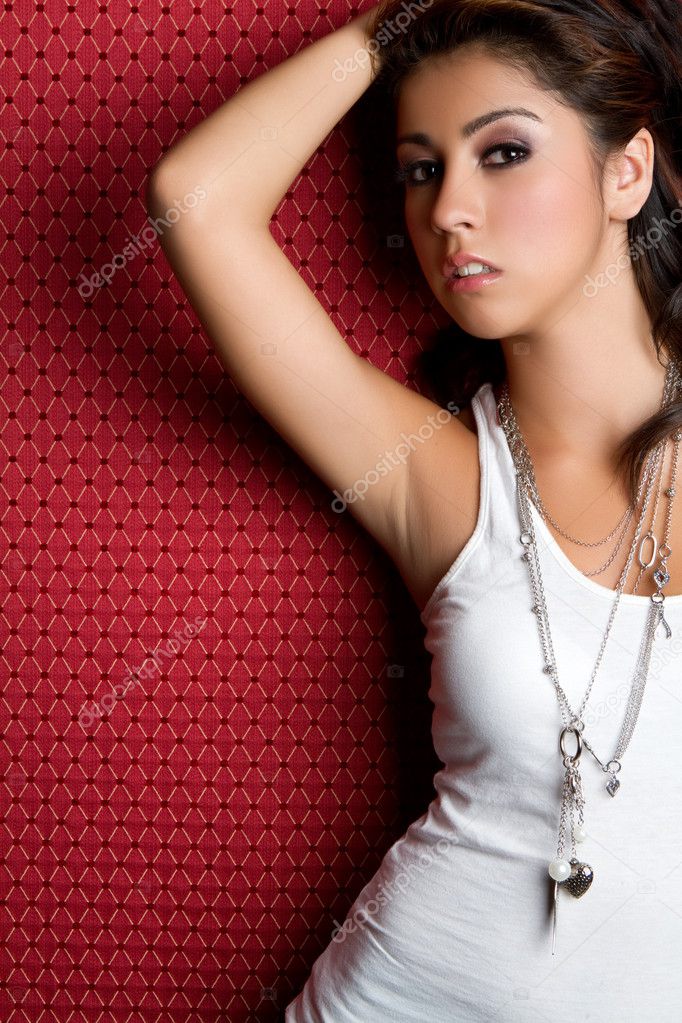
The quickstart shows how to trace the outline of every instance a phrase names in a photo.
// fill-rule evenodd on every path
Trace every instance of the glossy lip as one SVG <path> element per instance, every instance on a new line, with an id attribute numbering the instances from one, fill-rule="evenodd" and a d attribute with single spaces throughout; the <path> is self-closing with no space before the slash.
<path id="1" fill-rule="evenodd" d="M 502 271 L 496 271 L 492 273 L 474 275 L 461 278 L 456 276 L 450 278 L 446 281 L 445 286 L 448 290 L 456 293 L 473 291 L 492 284 L 502 276 Z"/>
<path id="2" fill-rule="evenodd" d="M 453 275 L 454 271 L 470 262 L 476 262 L 490 266 L 496 271 L 501 272 L 491 261 L 484 257 L 474 254 L 466 252 L 451 253 L 446 259 L 442 267 L 442 274 L 444 278 L 448 279 Z"/>

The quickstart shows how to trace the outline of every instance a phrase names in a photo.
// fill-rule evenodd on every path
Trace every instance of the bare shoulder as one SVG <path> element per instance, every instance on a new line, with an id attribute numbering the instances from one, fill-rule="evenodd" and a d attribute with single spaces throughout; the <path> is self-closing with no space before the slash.
<path id="1" fill-rule="evenodd" d="M 469 408 L 452 417 L 448 424 L 434 433 L 426 444 L 412 454 L 402 544 L 394 554 L 394 560 L 410 593 L 421 611 L 438 583 L 457 558 L 475 530 L 479 508 L 480 472 L 476 424 L 473 411 Z"/>

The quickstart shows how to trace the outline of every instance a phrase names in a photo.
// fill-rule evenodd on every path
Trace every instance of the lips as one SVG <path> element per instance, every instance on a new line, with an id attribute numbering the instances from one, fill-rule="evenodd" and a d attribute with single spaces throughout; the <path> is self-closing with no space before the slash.
<path id="1" fill-rule="evenodd" d="M 456 270 L 465 265 L 472 262 L 476 262 L 485 266 L 489 266 L 492 270 L 499 271 L 499 268 L 487 258 L 476 254 L 465 252 L 461 252 L 454 254 L 454 253 L 447 257 L 442 267 L 442 274 L 444 278 L 448 279 L 452 277 Z"/>

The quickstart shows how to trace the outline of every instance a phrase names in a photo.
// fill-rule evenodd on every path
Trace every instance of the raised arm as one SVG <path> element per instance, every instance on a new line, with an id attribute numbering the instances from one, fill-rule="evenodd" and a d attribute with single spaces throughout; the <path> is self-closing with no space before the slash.
<path id="1" fill-rule="evenodd" d="M 443 445 L 469 433 L 455 417 L 443 427 L 441 409 L 352 352 L 321 304 L 277 244 L 269 230 L 271 217 L 296 175 L 373 79 L 366 31 L 375 8 L 308 46 L 246 85 L 177 143 L 153 170 L 147 191 L 150 216 L 158 217 L 191 192 L 203 197 L 160 236 L 162 248 L 225 366 L 243 394 L 335 493 L 345 496 L 348 509 L 392 555 L 407 580 L 426 555 L 418 499 L 443 486 L 434 458 Z M 417 442 L 406 455 L 404 435 L 415 434 L 440 412 L 440 426 L 427 441 Z M 455 520 L 463 515 L 456 497 L 448 509 Z M 471 443 L 462 438 L 462 451 Z"/>
<path id="2" fill-rule="evenodd" d="M 372 77 L 367 46 L 369 21 L 377 8 L 372 8 L 336 31 L 308 45 L 241 88 L 171 148 L 154 169 L 150 181 L 151 194 L 175 192 L 181 183 L 206 191 L 208 197 L 195 209 L 203 221 L 212 222 L 215 217 L 259 228 L 268 225 L 286 190 L 333 128 L 370 85 Z"/>

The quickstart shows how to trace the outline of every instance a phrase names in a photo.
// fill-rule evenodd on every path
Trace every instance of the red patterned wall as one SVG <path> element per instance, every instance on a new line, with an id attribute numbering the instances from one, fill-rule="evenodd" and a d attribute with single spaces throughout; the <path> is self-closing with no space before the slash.
<path id="1" fill-rule="evenodd" d="M 5 3 L 2 15 L 2 384 L 0 746 L 0 1020 L 7 1021 L 276 1021 L 390 845 L 427 806 L 430 790 L 428 668 L 417 611 L 387 556 L 350 516 L 332 511 L 331 493 L 234 388 L 168 266 L 144 210 L 147 174 L 169 147 L 242 84 L 359 13 L 349 5 L 253 4 L 63 3 Z M 344 118 L 296 181 L 273 219 L 272 232 L 315 291 L 350 345 L 411 387 L 417 334 L 436 323 L 431 294 L 405 276 L 402 243 L 380 235 L 364 203 L 352 121 Z"/>

